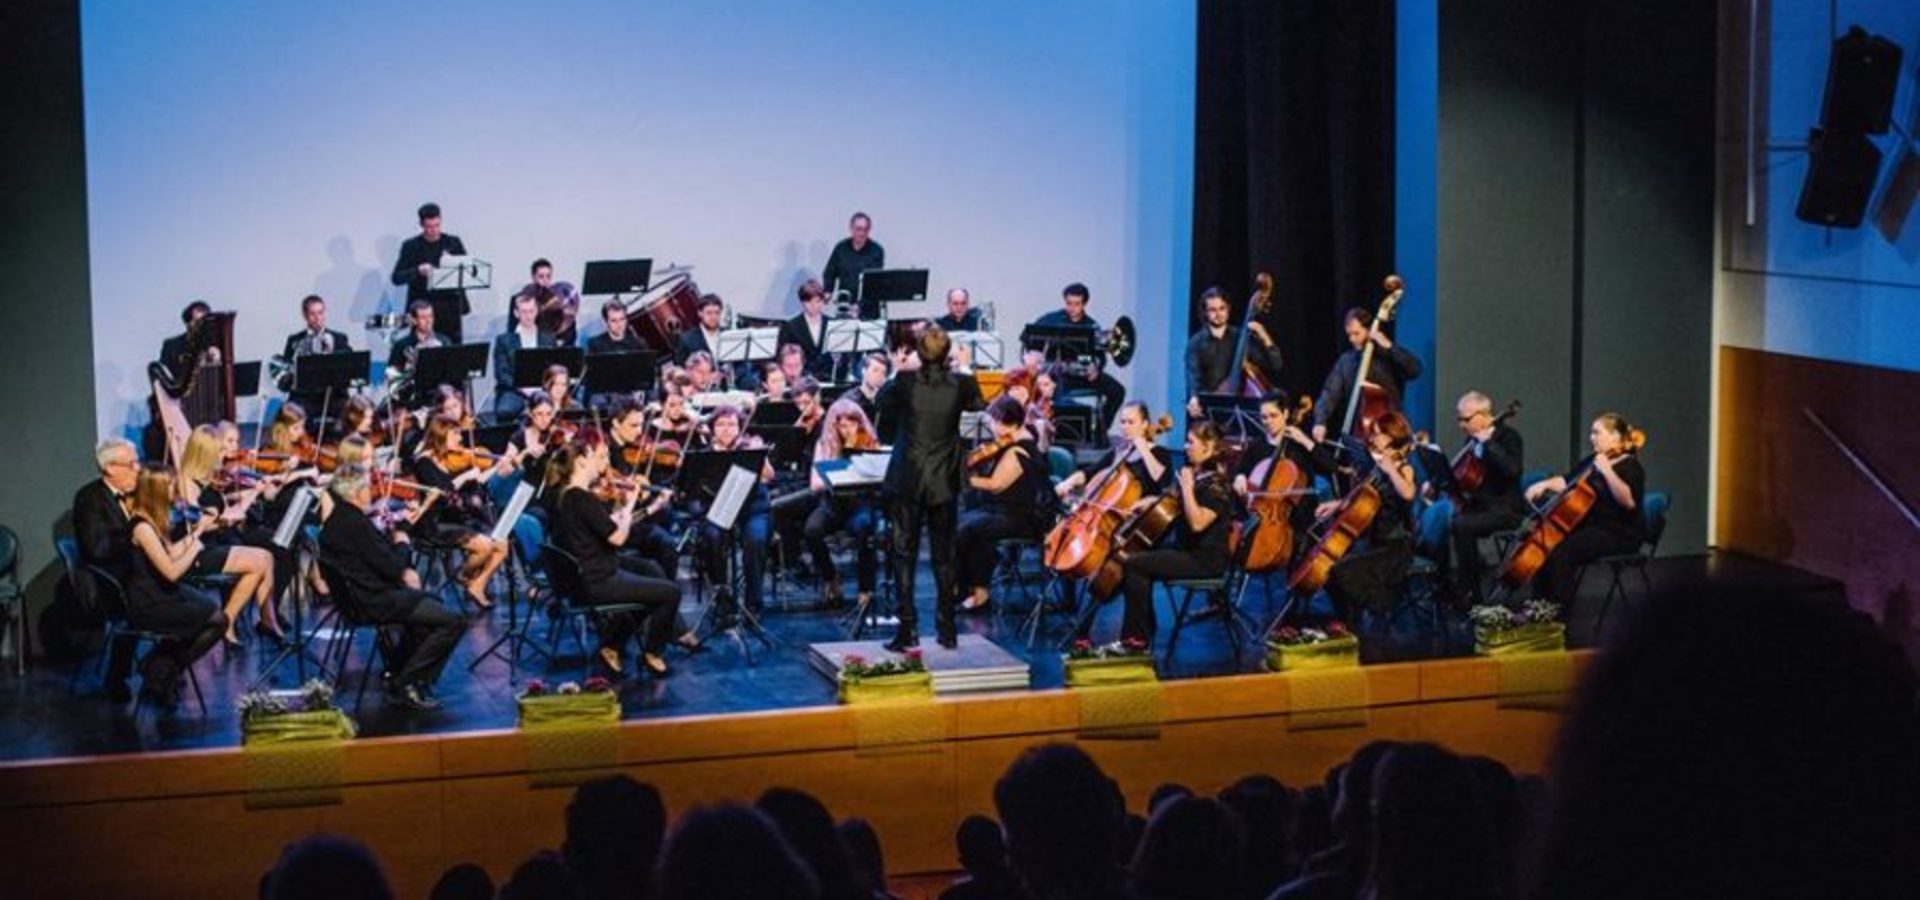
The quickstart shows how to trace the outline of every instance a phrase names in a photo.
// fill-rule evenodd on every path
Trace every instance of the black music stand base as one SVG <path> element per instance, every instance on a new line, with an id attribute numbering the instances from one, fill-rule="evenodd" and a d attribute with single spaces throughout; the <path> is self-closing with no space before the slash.
<path id="1" fill-rule="evenodd" d="M 286 593 L 293 605 L 292 633 L 277 655 L 260 670 L 248 687 L 249 694 L 270 685 L 273 674 L 285 662 L 292 658 L 296 667 L 296 685 L 304 685 L 307 680 L 308 663 L 312 664 L 322 679 L 332 680 L 332 673 L 321 659 L 313 657 L 309 650 L 312 635 L 306 627 L 304 610 L 310 603 L 306 593 L 306 576 L 304 567 L 296 567 L 296 574 Z M 326 617 L 315 623 L 315 631 Z M 303 533 L 301 540 L 303 545 L 307 542 Z"/>
<path id="2" fill-rule="evenodd" d="M 507 622 L 503 633 L 478 654 L 468 665 L 467 670 L 471 673 L 482 663 L 491 658 L 498 658 L 509 665 L 509 685 L 518 685 L 517 674 L 522 652 L 529 651 L 551 662 L 551 656 L 531 637 L 531 626 L 538 609 L 532 591 L 528 593 L 524 618 L 520 613 L 521 600 L 518 578 L 521 574 L 517 548 L 509 552 L 505 568 L 508 582 L 507 611 Z M 513 541 L 510 533 L 507 540 Z"/>
<path id="3" fill-rule="evenodd" d="M 749 667 L 757 665 L 749 637 L 758 641 L 767 652 L 772 652 L 780 642 L 765 628 L 754 611 L 745 607 L 738 599 L 744 592 L 744 576 L 738 559 L 739 544 L 729 538 L 723 538 L 726 542 L 726 573 L 723 577 L 723 586 L 716 590 L 691 630 L 702 643 L 715 636 L 724 634 L 737 646 Z"/>

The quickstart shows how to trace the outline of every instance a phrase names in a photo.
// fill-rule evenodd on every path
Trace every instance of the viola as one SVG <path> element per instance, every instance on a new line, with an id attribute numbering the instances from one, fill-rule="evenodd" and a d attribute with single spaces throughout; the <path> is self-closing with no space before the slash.
<path id="1" fill-rule="evenodd" d="M 970 452 L 965 462 L 966 469 L 984 475 L 989 474 L 992 466 L 996 463 L 1000 456 L 1018 442 L 1018 432 L 1013 432 L 982 444 Z"/>
<path id="2" fill-rule="evenodd" d="M 1134 459 L 1135 449 L 1130 446 L 1125 452 L 1116 454 L 1114 462 L 1090 482 L 1083 500 L 1051 530 L 1046 539 L 1044 560 L 1048 568 L 1066 577 L 1087 578 L 1098 572 L 1113 549 L 1114 532 L 1144 495 L 1144 486 L 1135 478 L 1129 465 Z M 1172 427 L 1172 418 L 1165 415 L 1147 426 L 1149 440 Z"/>
<path id="3" fill-rule="evenodd" d="M 1523 535 L 1512 545 L 1497 574 L 1498 583 L 1516 590 L 1526 585 L 1535 575 L 1558 545 L 1577 528 L 1598 501 L 1598 491 L 1603 488 L 1596 484 L 1594 465 L 1590 462 L 1562 493 L 1534 515 L 1524 527 Z M 1611 460 L 1636 453 L 1644 447 L 1647 437 L 1640 429 L 1631 429 L 1624 442 L 1606 453 Z"/>
<path id="4" fill-rule="evenodd" d="M 477 466 L 490 467 L 497 464 L 502 455 L 485 450 L 467 447 L 443 451 L 435 456 L 442 467 L 451 475 L 457 475 Z"/>

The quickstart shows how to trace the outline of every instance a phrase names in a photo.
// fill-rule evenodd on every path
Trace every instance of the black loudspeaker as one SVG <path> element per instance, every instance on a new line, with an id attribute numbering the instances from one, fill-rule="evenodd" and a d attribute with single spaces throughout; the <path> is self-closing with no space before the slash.
<path id="1" fill-rule="evenodd" d="M 1903 54 L 1898 46 L 1885 38 L 1868 33 L 1856 25 L 1833 44 L 1821 116 L 1822 127 L 1829 132 L 1863 132 L 1877 135 L 1887 133 Z"/>
<path id="2" fill-rule="evenodd" d="M 1863 133 L 1825 131 L 1814 129 L 1809 138 L 1809 168 L 1795 211 L 1796 217 L 1809 223 L 1842 228 L 1857 228 L 1861 223 L 1884 155 Z"/>

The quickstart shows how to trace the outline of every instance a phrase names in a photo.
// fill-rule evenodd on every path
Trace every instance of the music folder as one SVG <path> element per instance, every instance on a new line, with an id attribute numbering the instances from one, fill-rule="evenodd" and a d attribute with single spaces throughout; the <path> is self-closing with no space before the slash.
<path id="1" fill-rule="evenodd" d="M 589 261 L 585 265 L 580 291 L 583 296 L 612 296 L 641 293 L 648 289 L 654 260 L 647 258 L 630 259 Z"/>
<path id="2" fill-rule="evenodd" d="M 539 348 L 522 348 L 513 352 L 513 387 L 518 388 L 534 388 L 543 386 L 546 370 L 553 365 L 560 364 L 567 366 L 570 377 L 578 377 L 583 366 L 584 351 L 578 346 L 558 346 Z"/>

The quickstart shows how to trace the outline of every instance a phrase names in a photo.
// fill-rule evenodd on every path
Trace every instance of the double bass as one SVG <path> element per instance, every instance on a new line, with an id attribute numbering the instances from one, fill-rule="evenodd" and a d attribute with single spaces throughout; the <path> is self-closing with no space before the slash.
<path id="1" fill-rule="evenodd" d="M 1595 483 L 1595 469 L 1591 461 L 1565 490 L 1534 515 L 1503 561 L 1496 576 L 1499 584 L 1516 591 L 1532 580 L 1554 550 L 1584 519 L 1598 500 L 1598 491 L 1603 488 Z M 1630 453 L 1636 453 L 1645 446 L 1646 436 L 1640 429 L 1630 429 L 1623 444 L 1606 454 L 1611 458 L 1618 458 Z"/>
<path id="2" fill-rule="evenodd" d="M 1275 571 L 1290 562 L 1294 548 L 1293 510 L 1300 498 L 1311 493 L 1311 475 L 1285 456 L 1284 447 L 1288 438 L 1283 434 L 1276 444 L 1272 457 L 1256 465 L 1250 477 L 1247 504 L 1251 514 L 1250 528 L 1240 535 L 1234 549 L 1237 555 L 1244 546 L 1243 571 L 1259 574 Z M 1313 407 L 1311 397 L 1301 396 L 1292 419 L 1300 422 Z"/>
<path id="3" fill-rule="evenodd" d="M 1256 275 L 1256 291 L 1250 299 L 1235 347 L 1232 365 L 1226 378 L 1214 388 L 1214 393 L 1245 397 L 1262 397 L 1274 389 L 1273 382 L 1260 367 L 1247 360 L 1247 353 L 1253 325 L 1257 317 L 1270 307 L 1273 284 L 1272 275 L 1263 271 Z"/>
<path id="4" fill-rule="evenodd" d="M 1144 495 L 1144 486 L 1134 476 L 1128 464 L 1135 459 L 1135 449 L 1129 446 L 1125 452 L 1118 453 L 1110 466 L 1094 478 L 1087 488 L 1083 500 L 1048 533 L 1044 546 L 1044 563 L 1049 569 L 1067 577 L 1087 579 L 1099 571 L 1114 547 L 1114 532 Z M 1149 441 L 1172 427 L 1172 417 L 1163 414 L 1158 421 L 1147 426 Z"/>
<path id="5" fill-rule="evenodd" d="M 1389 293 L 1382 301 L 1370 326 L 1342 422 L 1341 434 L 1358 436 L 1364 438 L 1372 433 L 1376 421 L 1394 408 L 1395 402 L 1382 387 L 1367 381 L 1377 345 L 1374 338 L 1381 333 L 1383 325 L 1391 320 L 1404 293 L 1404 281 L 1399 275 L 1389 275 L 1384 281 L 1384 287 Z"/>

